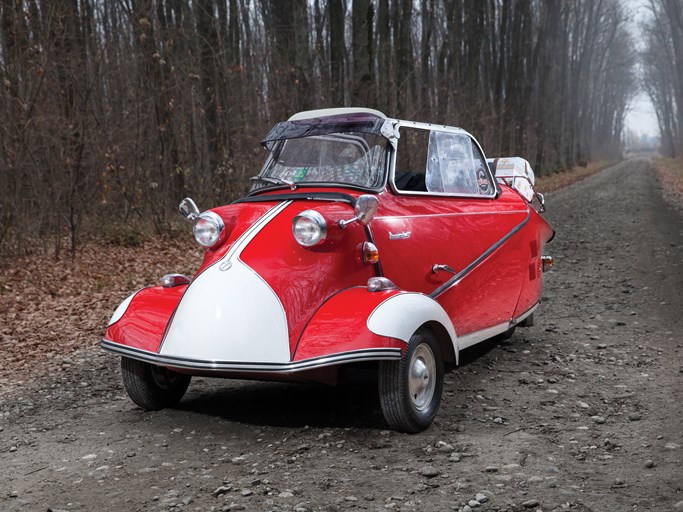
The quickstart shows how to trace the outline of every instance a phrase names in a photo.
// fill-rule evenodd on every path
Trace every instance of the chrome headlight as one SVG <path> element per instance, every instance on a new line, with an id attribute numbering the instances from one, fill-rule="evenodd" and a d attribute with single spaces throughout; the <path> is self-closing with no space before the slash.
<path id="1" fill-rule="evenodd" d="M 305 247 L 311 247 L 319 244 L 323 242 L 327 235 L 327 225 L 323 216 L 318 212 L 314 210 L 307 210 L 302 212 L 293 218 L 292 228 L 293 236 L 299 244 Z"/>
<path id="2" fill-rule="evenodd" d="M 218 242 L 224 229 L 224 223 L 220 216 L 213 212 L 209 211 L 200 214 L 197 218 L 193 227 L 193 231 L 196 241 L 205 248 L 211 248 Z"/>

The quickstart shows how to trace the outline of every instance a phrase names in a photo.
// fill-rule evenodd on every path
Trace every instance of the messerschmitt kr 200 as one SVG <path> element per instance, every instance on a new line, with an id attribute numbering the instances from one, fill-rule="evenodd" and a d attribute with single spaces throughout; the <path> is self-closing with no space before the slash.
<path id="1" fill-rule="evenodd" d="M 388 425 L 403 432 L 420 432 L 431 424 L 440 405 L 445 371 L 457 366 L 460 350 L 530 323 L 541 298 L 543 272 L 552 265 L 552 258 L 542 253 L 555 233 L 541 215 L 544 198 L 534 190 L 534 174 L 522 158 L 486 159 L 474 136 L 459 128 L 393 119 L 371 109 L 331 109 L 299 113 L 273 127 L 262 142 L 269 154 L 248 195 L 229 204 L 201 212 L 190 198 L 182 200 L 179 210 L 192 222 L 195 239 L 205 249 L 203 263 L 193 278 L 177 274 L 164 275 L 160 285 L 143 288 L 125 299 L 112 315 L 101 347 L 121 356 L 122 380 L 131 399 L 143 409 L 154 410 L 175 405 L 183 396 L 193 375 L 270 380 L 334 382 L 341 370 L 358 364 L 376 369 L 381 408 Z"/>

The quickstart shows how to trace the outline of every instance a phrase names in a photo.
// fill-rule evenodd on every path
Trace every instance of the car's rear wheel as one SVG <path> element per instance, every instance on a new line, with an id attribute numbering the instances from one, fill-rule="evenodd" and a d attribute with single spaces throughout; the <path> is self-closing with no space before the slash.
<path id="1" fill-rule="evenodd" d="M 144 410 L 158 410 L 176 405 L 183 397 L 191 381 L 191 376 L 178 373 L 163 367 L 128 358 L 122 356 L 121 363 L 121 368 L 124 387 L 132 401 Z"/>
<path id="2" fill-rule="evenodd" d="M 513 336 L 516 330 L 516 326 L 514 326 L 500 334 L 493 337 L 491 341 L 500 342 L 505 341 Z"/>
<path id="3" fill-rule="evenodd" d="M 534 326 L 535 321 L 534 318 L 534 312 L 533 312 L 523 320 L 517 324 L 520 327 L 529 327 Z"/>
<path id="4" fill-rule="evenodd" d="M 421 329 L 413 335 L 400 361 L 380 361 L 378 385 L 381 407 L 387 423 L 395 430 L 411 433 L 423 431 L 431 425 L 439 407 L 443 388 L 444 372 L 444 365 L 439 345 L 433 333 L 427 329 Z"/>

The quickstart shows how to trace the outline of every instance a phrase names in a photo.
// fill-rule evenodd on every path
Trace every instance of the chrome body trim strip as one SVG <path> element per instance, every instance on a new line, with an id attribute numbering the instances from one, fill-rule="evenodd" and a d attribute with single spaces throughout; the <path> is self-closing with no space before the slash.
<path id="1" fill-rule="evenodd" d="M 453 212 L 446 213 L 426 214 L 404 215 L 396 215 L 378 216 L 373 219 L 373 221 L 380 220 L 385 221 L 411 219 L 436 218 L 445 218 L 469 216 L 475 216 L 484 215 L 488 216 L 495 215 L 509 215 L 523 213 L 527 213 L 529 209 L 521 209 L 519 210 L 497 211 L 475 211 Z"/>
<path id="2" fill-rule="evenodd" d="M 516 318 L 511 319 L 509 322 L 505 322 L 477 331 L 461 336 L 457 338 L 459 348 L 463 349 L 491 338 L 508 330 L 518 324 L 532 314 L 539 305 L 539 301 L 528 310 Z"/>
<path id="3" fill-rule="evenodd" d="M 509 322 L 503 322 L 503 323 L 477 331 L 461 336 L 459 336 L 457 340 L 459 349 L 464 349 L 502 333 L 506 331 L 510 328 Z"/>
<path id="4" fill-rule="evenodd" d="M 180 368 L 193 370 L 224 372 L 232 371 L 242 373 L 248 372 L 261 373 L 290 373 L 346 363 L 379 360 L 400 359 L 402 355 L 401 348 L 387 348 L 367 349 L 329 355 L 300 361 L 285 363 L 274 363 L 202 360 L 171 356 L 166 356 L 126 346 L 103 339 L 100 344 L 103 349 L 123 356 L 161 366 Z"/>
<path id="5" fill-rule="evenodd" d="M 290 205 L 294 201 L 288 200 L 274 206 L 267 211 L 248 228 L 232 245 L 226 254 L 214 264 L 223 261 L 230 260 L 236 253 L 238 258 L 242 251 L 261 230 L 265 226 L 280 213 Z"/>
<path id="6" fill-rule="evenodd" d="M 432 292 L 429 296 L 435 298 L 442 294 L 455 285 L 461 280 L 492 253 L 499 248 L 516 233 L 524 227 L 528 222 L 531 215 L 529 210 L 527 210 L 527 215 L 525 219 L 502 238 L 494 244 L 470 264 Z"/>

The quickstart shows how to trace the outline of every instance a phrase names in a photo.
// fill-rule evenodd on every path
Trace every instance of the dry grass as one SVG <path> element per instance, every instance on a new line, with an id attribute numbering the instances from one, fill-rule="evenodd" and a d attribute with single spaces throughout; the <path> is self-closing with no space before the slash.
<path id="1" fill-rule="evenodd" d="M 683 158 L 674 159 L 666 158 L 654 158 L 652 161 L 663 189 L 663 193 L 666 200 L 679 208 L 683 209 Z"/>

